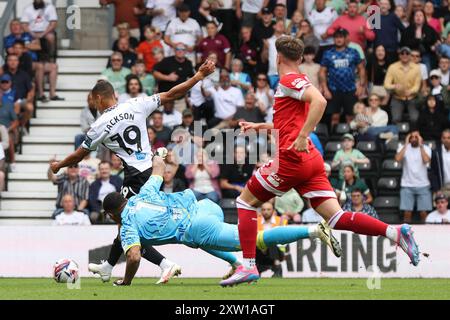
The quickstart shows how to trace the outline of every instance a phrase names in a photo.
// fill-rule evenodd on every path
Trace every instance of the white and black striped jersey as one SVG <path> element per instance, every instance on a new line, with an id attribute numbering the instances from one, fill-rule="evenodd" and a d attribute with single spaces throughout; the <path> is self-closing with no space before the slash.
<path id="1" fill-rule="evenodd" d="M 126 176 L 134 176 L 147 170 L 152 167 L 152 153 L 147 132 L 147 119 L 149 115 L 161 105 L 159 93 L 148 97 L 140 97 L 131 99 L 123 103 L 108 108 L 92 125 L 82 146 L 85 149 L 93 151 L 101 144 L 116 154 L 123 162 Z"/>

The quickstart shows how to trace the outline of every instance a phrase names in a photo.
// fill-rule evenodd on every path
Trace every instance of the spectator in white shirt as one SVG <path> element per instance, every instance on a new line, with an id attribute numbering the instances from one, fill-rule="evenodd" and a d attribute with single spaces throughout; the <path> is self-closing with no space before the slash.
<path id="1" fill-rule="evenodd" d="M 202 37 L 202 31 L 200 26 L 198 22 L 190 17 L 190 9 L 187 4 L 183 4 L 178 7 L 178 17 L 170 21 L 167 26 L 164 37 L 164 41 L 171 47 L 174 49 L 177 43 L 182 43 L 186 45 L 186 57 L 195 65 L 196 60 L 195 51 L 195 46 L 201 41 Z M 171 55 L 174 55 L 174 51 L 173 51 Z"/>
<path id="2" fill-rule="evenodd" d="M 57 22 L 58 18 L 55 7 L 51 3 L 47 3 L 43 0 L 34 0 L 32 4 L 28 5 L 24 10 L 22 14 L 21 19 L 24 31 L 30 33 L 34 39 L 45 39 L 48 46 L 47 50 L 43 50 L 49 55 L 50 62 L 55 62 L 56 54 L 56 43 L 55 30 L 57 26 Z M 42 40 L 41 45 L 42 47 Z"/>
<path id="3" fill-rule="evenodd" d="M 430 224 L 433 223 L 437 224 L 442 223 L 450 223 L 450 211 L 448 208 L 448 198 L 443 194 L 439 194 L 435 197 L 436 209 L 436 210 L 431 212 L 427 217 L 425 222 Z"/>
<path id="4" fill-rule="evenodd" d="M 91 225 L 89 217 L 84 213 L 79 211 L 75 211 L 75 205 L 74 200 L 72 195 L 68 194 L 63 196 L 62 202 L 63 210 L 64 210 L 61 214 L 57 215 L 52 225 L 58 226 L 67 225 Z"/>
<path id="5" fill-rule="evenodd" d="M 448 86 L 450 83 L 450 59 L 444 56 L 442 56 L 439 60 L 439 68 L 433 70 L 431 71 L 435 71 L 435 70 L 440 74 L 441 80 L 441 84 L 444 86 Z"/>
<path id="6" fill-rule="evenodd" d="M 163 32 L 165 31 L 168 23 L 172 20 L 176 18 L 176 9 L 184 0 L 148 0 L 146 7 L 148 10 L 148 15 L 152 16 L 152 26 L 159 28 Z"/>
<path id="7" fill-rule="evenodd" d="M 269 123 L 273 122 L 273 110 L 272 108 L 274 100 L 274 91 L 270 88 L 267 75 L 264 73 L 258 73 L 256 79 L 255 96 L 258 102 L 262 104 L 266 113 L 265 121 Z"/>
<path id="8" fill-rule="evenodd" d="M 175 106 L 174 101 L 167 101 L 163 106 L 163 125 L 172 129 L 182 123 L 182 114 L 178 111 L 175 108 Z"/>
<path id="9" fill-rule="evenodd" d="M 132 98 L 145 97 L 148 95 L 142 91 L 144 91 L 142 84 L 140 80 L 137 75 L 131 74 L 126 77 L 126 92 L 120 95 L 118 99 L 119 104 L 123 103 Z"/>
<path id="10" fill-rule="evenodd" d="M 262 8 L 267 6 L 270 0 L 236 0 L 236 13 L 239 19 L 242 18 L 241 22 L 241 26 L 244 26 L 253 28 L 256 22 L 257 16 L 260 12 Z M 240 6 L 242 1 L 242 7 Z"/>
<path id="11" fill-rule="evenodd" d="M 243 107 L 245 104 L 243 95 L 241 90 L 235 87 L 231 86 L 231 82 L 229 72 L 223 69 L 220 75 L 220 85 L 217 89 L 214 87 L 204 91 L 205 96 L 209 97 L 210 96 L 213 98 L 215 110 L 214 118 L 210 119 L 208 123 L 209 127 L 215 127 L 218 129 L 223 128 L 228 126 L 228 122 L 232 119 L 238 107 Z"/>
<path id="12" fill-rule="evenodd" d="M 431 177 L 432 191 L 437 192 L 439 191 L 443 193 L 448 197 L 450 197 L 450 129 L 445 129 L 441 135 L 441 141 L 437 145 L 432 155 L 431 166 Z"/>
<path id="13" fill-rule="evenodd" d="M 302 222 L 303 224 L 318 223 L 322 221 L 323 219 L 310 205 L 309 200 L 307 203 L 308 207 L 309 208 L 302 212 Z"/>
<path id="14" fill-rule="evenodd" d="M 400 210 L 404 211 L 404 222 L 411 222 L 412 215 L 415 205 L 420 214 L 421 221 L 424 222 L 427 216 L 427 211 L 432 211 L 432 198 L 430 188 L 430 182 L 428 178 L 427 166 L 431 160 L 431 149 L 425 145 L 419 131 L 414 130 L 407 135 L 404 146 L 400 146 L 395 158 L 396 161 L 402 163 L 403 167 L 401 182 L 400 199 Z"/>
<path id="15" fill-rule="evenodd" d="M 214 86 L 213 82 L 209 78 L 209 77 L 196 83 L 190 92 L 189 103 L 192 108 L 193 112 L 194 120 L 199 121 L 203 119 L 207 120 L 212 118 L 214 113 L 214 106 L 212 100 L 207 100 L 203 93 Z"/>
<path id="16" fill-rule="evenodd" d="M 338 17 L 337 12 L 331 7 L 326 7 L 326 0 L 315 0 L 315 9 L 305 13 L 309 21 L 313 27 L 314 35 L 320 40 L 319 51 L 316 57 L 317 61 L 321 61 L 322 54 L 325 50 L 329 49 L 334 45 L 333 38 L 328 36 L 326 31 L 331 25 Z"/>
<path id="17" fill-rule="evenodd" d="M 381 98 L 377 95 L 372 93 L 368 98 L 369 104 L 369 108 L 365 108 L 362 104 L 362 110 L 358 110 L 357 106 L 361 108 L 361 103 L 357 103 L 354 118 L 350 124 L 351 129 L 356 130 L 357 128 L 360 132 L 364 132 L 365 135 L 359 136 L 359 140 L 375 140 L 379 137 L 383 139 L 389 139 L 398 138 L 398 129 L 396 125 L 388 125 L 388 113 L 380 108 L 381 102 Z"/>
<path id="18" fill-rule="evenodd" d="M 411 57 L 413 62 L 419 65 L 421 73 L 422 84 L 421 87 L 421 91 L 423 95 L 426 95 L 428 87 L 427 82 L 428 78 L 428 73 L 427 66 L 423 63 L 421 61 L 421 54 L 420 50 L 416 49 L 412 49 L 411 52 Z"/>
<path id="19" fill-rule="evenodd" d="M 267 74 L 269 79 L 269 84 L 272 89 L 274 89 L 278 86 L 279 79 L 277 67 L 277 51 L 275 45 L 276 40 L 285 34 L 286 28 L 285 24 L 284 24 L 283 20 L 277 20 L 273 27 L 274 28 L 274 32 L 273 36 L 267 39 L 264 39 L 264 45 L 263 50 L 261 54 L 261 59 L 263 63 L 268 63 L 268 70 Z"/>

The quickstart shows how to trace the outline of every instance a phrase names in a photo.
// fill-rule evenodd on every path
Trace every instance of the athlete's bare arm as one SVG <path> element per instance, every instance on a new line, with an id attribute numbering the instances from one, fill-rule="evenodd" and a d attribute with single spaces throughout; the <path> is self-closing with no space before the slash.
<path id="1" fill-rule="evenodd" d="M 319 122 L 323 115 L 325 111 L 327 103 L 326 99 L 322 95 L 318 89 L 313 86 L 309 86 L 305 91 L 302 97 L 302 101 L 308 102 L 310 107 L 306 120 L 297 138 L 289 148 L 289 149 L 293 148 L 298 151 L 303 151 L 308 152 L 308 138 L 310 134 L 314 129 Z"/>
<path id="2" fill-rule="evenodd" d="M 141 247 L 139 246 L 133 246 L 127 251 L 126 256 L 127 261 L 126 262 L 126 267 L 125 276 L 122 282 L 117 283 L 117 284 L 124 285 L 131 285 L 131 283 L 139 267 L 141 258 Z"/>
<path id="3" fill-rule="evenodd" d="M 161 104 L 165 104 L 166 102 L 173 101 L 182 97 L 185 96 L 188 91 L 198 82 L 202 80 L 215 71 L 215 63 L 207 59 L 202 65 L 194 76 L 186 81 L 174 87 L 167 92 L 160 93 Z"/>
<path id="4" fill-rule="evenodd" d="M 60 169 L 68 166 L 77 164 L 85 158 L 91 151 L 88 150 L 81 147 L 80 146 L 77 150 L 68 156 L 63 160 L 59 162 L 55 161 L 50 164 L 51 171 L 56 174 Z"/>
<path id="5" fill-rule="evenodd" d="M 270 130 L 274 128 L 273 123 L 256 123 L 243 121 L 238 123 L 241 128 L 241 132 L 244 133 L 248 131 L 249 130 L 254 130 L 258 132 L 260 130 Z"/>

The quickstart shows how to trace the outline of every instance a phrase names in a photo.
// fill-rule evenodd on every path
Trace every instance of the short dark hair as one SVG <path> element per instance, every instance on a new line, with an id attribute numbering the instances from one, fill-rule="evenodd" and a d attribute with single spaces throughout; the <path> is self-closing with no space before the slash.
<path id="1" fill-rule="evenodd" d="M 355 170 L 355 169 L 353 165 L 351 164 L 347 164 L 343 166 L 343 169 L 350 168 L 354 174 Z"/>
<path id="2" fill-rule="evenodd" d="M 112 166 L 112 163 L 110 161 L 104 160 L 100 162 L 98 166 L 99 167 L 104 164 L 109 164 L 107 165 Z"/>
<path id="3" fill-rule="evenodd" d="M 150 115 L 152 116 L 156 114 L 164 115 L 163 114 L 163 112 L 157 109 L 158 110 L 152 111 L 154 112 Z"/>
<path id="4" fill-rule="evenodd" d="M 18 55 L 14 54 L 16 53 L 10 53 L 12 54 L 8 54 L 6 58 L 7 61 L 10 57 L 17 57 L 15 58 L 19 59 Z"/>
<path id="5" fill-rule="evenodd" d="M 104 198 L 103 203 L 103 208 L 106 213 L 114 214 L 113 211 L 119 209 L 127 200 L 118 192 L 113 192 L 111 193 L 110 193 Z"/>
<path id="6" fill-rule="evenodd" d="M 363 194 L 362 190 L 358 188 L 354 188 L 351 192 L 352 193 L 359 193 Z"/>
<path id="7" fill-rule="evenodd" d="M 217 23 L 213 20 L 209 20 L 211 21 L 207 21 L 205 25 L 206 26 L 209 24 L 213 24 L 217 29 L 218 27 Z"/>
<path id="8" fill-rule="evenodd" d="M 299 39 L 289 36 L 282 36 L 276 40 L 275 45 L 278 53 L 279 53 L 286 58 L 292 61 L 298 61 L 303 56 L 304 46 L 303 42 Z"/>
<path id="9" fill-rule="evenodd" d="M 113 97 L 115 93 L 115 91 L 112 85 L 108 81 L 104 80 L 98 80 L 92 91 L 91 90 L 93 96 L 99 95 L 103 97 Z"/>
<path id="10" fill-rule="evenodd" d="M 316 53 L 316 51 L 314 47 L 310 46 L 306 46 L 304 49 L 303 55 L 312 55 L 310 54 L 315 55 Z"/>
<path id="11" fill-rule="evenodd" d="M 130 93 L 129 87 L 131 80 L 136 80 L 138 81 L 139 89 L 139 93 L 142 93 L 143 91 L 143 87 L 141 82 L 138 76 L 133 74 L 129 74 L 131 75 L 126 76 L 126 93 Z"/>
<path id="12" fill-rule="evenodd" d="M 17 39 L 16 41 L 15 39 L 14 45 L 18 44 L 24 47 L 25 47 L 25 42 L 23 40 L 19 39 Z"/>

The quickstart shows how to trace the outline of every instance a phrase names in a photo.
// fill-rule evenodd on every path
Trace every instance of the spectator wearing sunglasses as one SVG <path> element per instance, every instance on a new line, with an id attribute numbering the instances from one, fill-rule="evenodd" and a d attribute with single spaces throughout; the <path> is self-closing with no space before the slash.
<path id="1" fill-rule="evenodd" d="M 270 87 L 268 81 L 267 75 L 264 73 L 259 73 L 256 78 L 255 95 L 256 100 L 257 99 L 258 103 L 263 106 L 266 113 L 265 122 L 272 122 L 273 118 L 273 112 L 272 107 L 274 100 L 274 91 Z"/>
<path id="2" fill-rule="evenodd" d="M 63 206 L 63 198 L 67 193 L 73 196 L 75 203 L 75 207 L 77 211 L 82 211 L 89 215 L 89 211 L 87 210 L 89 195 L 89 184 L 87 180 L 79 175 L 79 169 L 78 164 L 68 166 L 67 171 L 68 172 L 57 175 L 54 174 L 49 166 L 48 173 L 48 178 L 52 183 L 58 187 L 58 193 L 56 201 L 56 209 L 53 214 L 53 218 L 60 214 L 64 211 Z M 56 159 L 51 159 L 50 162 L 51 163 Z"/>
<path id="3" fill-rule="evenodd" d="M 106 69 L 102 73 L 102 77 L 106 78 L 112 85 L 117 94 L 121 94 L 125 93 L 126 89 L 126 77 L 131 74 L 131 70 L 127 68 L 123 67 L 123 55 L 119 52 L 114 52 L 111 56 L 110 60 L 111 62 L 111 67 Z"/>
<path id="4" fill-rule="evenodd" d="M 394 63 L 389 66 L 384 83 L 384 87 L 388 90 L 392 91 L 393 95 L 391 102 L 391 108 L 392 122 L 396 124 L 402 121 L 404 111 L 406 108 L 411 121 L 414 125 L 418 120 L 419 112 L 416 101 L 421 85 L 421 74 L 420 67 L 411 61 L 411 49 L 407 47 L 402 47 L 400 50 L 400 61 Z"/>

